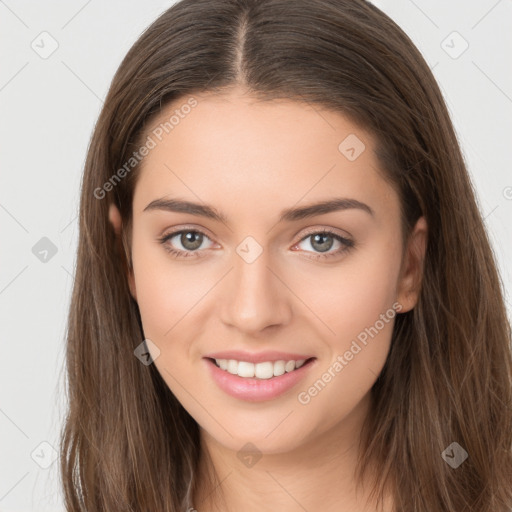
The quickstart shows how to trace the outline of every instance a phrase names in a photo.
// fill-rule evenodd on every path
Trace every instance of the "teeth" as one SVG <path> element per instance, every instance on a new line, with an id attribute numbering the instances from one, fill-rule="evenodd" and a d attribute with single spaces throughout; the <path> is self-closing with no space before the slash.
<path id="1" fill-rule="evenodd" d="M 251 363 L 242 361 L 238 362 L 238 367 L 237 374 L 242 377 L 247 377 L 249 378 L 254 377 L 255 373 L 255 365 Z"/>
<path id="2" fill-rule="evenodd" d="M 305 360 L 291 360 L 287 361 L 281 360 L 273 362 L 263 362 L 254 364 L 250 362 L 233 360 L 219 359 L 215 359 L 216 364 L 222 369 L 234 375 L 247 378 L 251 378 L 255 377 L 261 379 L 268 379 L 279 376 L 299 368 L 304 365 Z"/>
<path id="3" fill-rule="evenodd" d="M 293 360 L 291 361 L 286 362 L 285 366 L 285 370 L 286 372 L 290 372 L 294 370 L 296 366 L 295 360 L 294 362 Z"/>
<path id="4" fill-rule="evenodd" d="M 279 376 L 284 374 L 285 372 L 285 361 L 281 360 L 279 361 L 274 362 L 273 367 L 273 375 L 275 376 Z"/>
<path id="5" fill-rule="evenodd" d="M 228 360 L 227 363 L 227 371 L 232 374 L 235 374 L 236 376 L 238 369 L 238 361 L 234 360 Z"/>

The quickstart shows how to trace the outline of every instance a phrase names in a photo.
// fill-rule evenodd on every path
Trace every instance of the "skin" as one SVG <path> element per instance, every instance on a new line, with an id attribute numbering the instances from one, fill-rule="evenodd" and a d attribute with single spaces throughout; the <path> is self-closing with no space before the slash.
<path id="1" fill-rule="evenodd" d="M 201 486 L 192 503 L 199 512 L 216 510 L 258 512 L 262 510 L 359 512 L 376 509 L 375 504 L 365 508 L 367 489 L 356 494 L 353 477 L 359 431 L 368 411 L 370 390 L 385 363 L 389 351 L 394 317 L 308 404 L 299 403 L 298 394 L 309 389 L 360 334 L 398 301 L 403 313 L 413 308 L 417 301 L 427 234 L 425 218 L 418 220 L 404 250 L 401 240 L 399 198 L 392 186 L 380 174 L 372 136 L 338 113 L 287 100 L 260 102 L 243 89 L 236 88 L 224 94 L 194 95 L 199 104 L 144 158 L 133 201 L 132 255 L 134 272 L 128 276 L 131 291 L 139 306 L 145 335 L 161 350 L 154 363 L 171 390 L 199 425 L 203 450 L 208 450 L 222 484 L 214 490 Z M 317 358 L 304 381 L 277 399 L 257 403 L 238 400 L 220 390 L 205 370 L 204 354 L 225 349 L 240 349 L 250 351 L 276 350 L 312 354 Z M 300 206 L 335 197 L 355 198 L 374 209 L 374 217 L 359 209 L 342 210 L 292 222 L 277 223 L 281 209 Z M 206 235 L 199 249 L 204 257 L 177 258 L 168 253 L 157 238 L 179 228 L 200 230 Z M 227 224 L 193 214 L 144 209 L 152 200 L 170 196 L 210 204 L 227 216 Z M 309 234 L 327 228 L 355 242 L 353 249 L 324 260 L 313 259 L 322 251 Z M 264 249 L 261 255 L 250 265 L 236 253 L 236 247 L 249 235 Z M 366 149 L 352 162 L 337 147 L 351 133 L 364 142 Z M 256 464 L 248 468 L 236 455 L 247 442 L 254 444 L 262 455 Z M 117 234 L 123 228 L 116 206 L 111 206 L 110 219 Z M 177 100 L 162 112 L 163 121 L 186 100 Z M 179 235 L 167 241 L 167 245 L 185 251 Z M 330 254 L 343 246 L 334 239 Z M 390 496 L 384 510 L 392 510 Z M 226 504 L 219 503 L 220 489 Z"/>

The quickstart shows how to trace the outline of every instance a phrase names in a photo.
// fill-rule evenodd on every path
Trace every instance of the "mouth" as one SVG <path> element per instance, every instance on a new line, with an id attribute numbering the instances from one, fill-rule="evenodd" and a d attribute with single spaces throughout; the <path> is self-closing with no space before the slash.
<path id="1" fill-rule="evenodd" d="M 230 359 L 219 359 L 205 356 L 204 360 L 210 377 L 223 392 L 232 397 L 249 402 L 259 402 L 277 399 L 293 389 L 310 371 L 317 361 L 317 357 L 310 357 L 306 359 L 296 359 L 269 361 L 263 361 L 255 363 Z"/>

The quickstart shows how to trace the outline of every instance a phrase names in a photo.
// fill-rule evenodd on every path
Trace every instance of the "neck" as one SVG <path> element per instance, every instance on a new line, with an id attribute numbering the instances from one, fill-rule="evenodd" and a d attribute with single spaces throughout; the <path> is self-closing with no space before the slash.
<path id="1" fill-rule="evenodd" d="M 359 435 L 364 418 L 368 411 L 369 393 L 342 422 L 302 443 L 292 450 L 281 453 L 264 453 L 257 462 L 249 467 L 243 463 L 236 452 L 220 444 L 201 428 L 201 443 L 203 455 L 200 462 L 198 483 L 193 502 L 194 509 L 198 512 L 233 512 L 243 510 L 247 512 L 260 512 L 264 510 L 278 510 L 282 512 L 314 511 L 331 512 L 374 512 L 378 510 L 376 502 L 368 501 L 370 489 L 363 484 L 356 486 L 355 473 L 358 456 Z M 385 497 L 383 512 L 390 512 L 392 502 L 389 493 Z M 208 485 L 206 475 L 214 473 L 216 481 Z"/>

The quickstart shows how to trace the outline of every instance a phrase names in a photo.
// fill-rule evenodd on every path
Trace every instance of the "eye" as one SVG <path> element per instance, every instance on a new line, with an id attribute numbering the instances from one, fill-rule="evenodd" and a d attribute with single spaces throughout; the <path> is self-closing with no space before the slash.
<path id="1" fill-rule="evenodd" d="M 309 241 L 306 245 L 312 248 L 315 253 L 312 257 L 315 259 L 323 259 L 338 256 L 348 251 L 354 247 L 354 242 L 328 229 L 323 229 L 325 230 L 315 231 L 310 233 L 297 244 L 293 247 L 299 247 L 302 242 Z M 333 251 L 329 252 L 335 245 L 339 246 Z"/>
<path id="2" fill-rule="evenodd" d="M 169 253 L 179 258 L 184 257 L 203 257 L 202 251 L 205 240 L 211 240 L 206 234 L 199 230 L 195 229 L 182 229 L 164 235 L 158 239 L 159 241 Z M 354 247 L 354 242 L 328 229 L 314 231 L 309 233 L 298 243 L 293 246 L 293 248 L 298 247 L 305 241 L 310 240 L 308 245 L 314 250 L 311 251 L 306 248 L 306 252 L 314 252 L 312 259 L 321 259 L 338 256 Z M 338 249 L 330 251 L 337 243 Z M 176 248 L 176 244 L 180 245 L 182 249 Z"/>
<path id="3" fill-rule="evenodd" d="M 166 234 L 162 237 L 159 240 L 167 251 L 177 257 L 188 257 L 192 256 L 196 257 L 201 255 L 199 250 L 205 240 L 210 240 L 208 236 L 199 230 L 191 229 L 184 229 Z M 178 243 L 183 249 L 177 249 L 173 246 Z M 173 238 L 177 241 L 172 242 Z"/>

